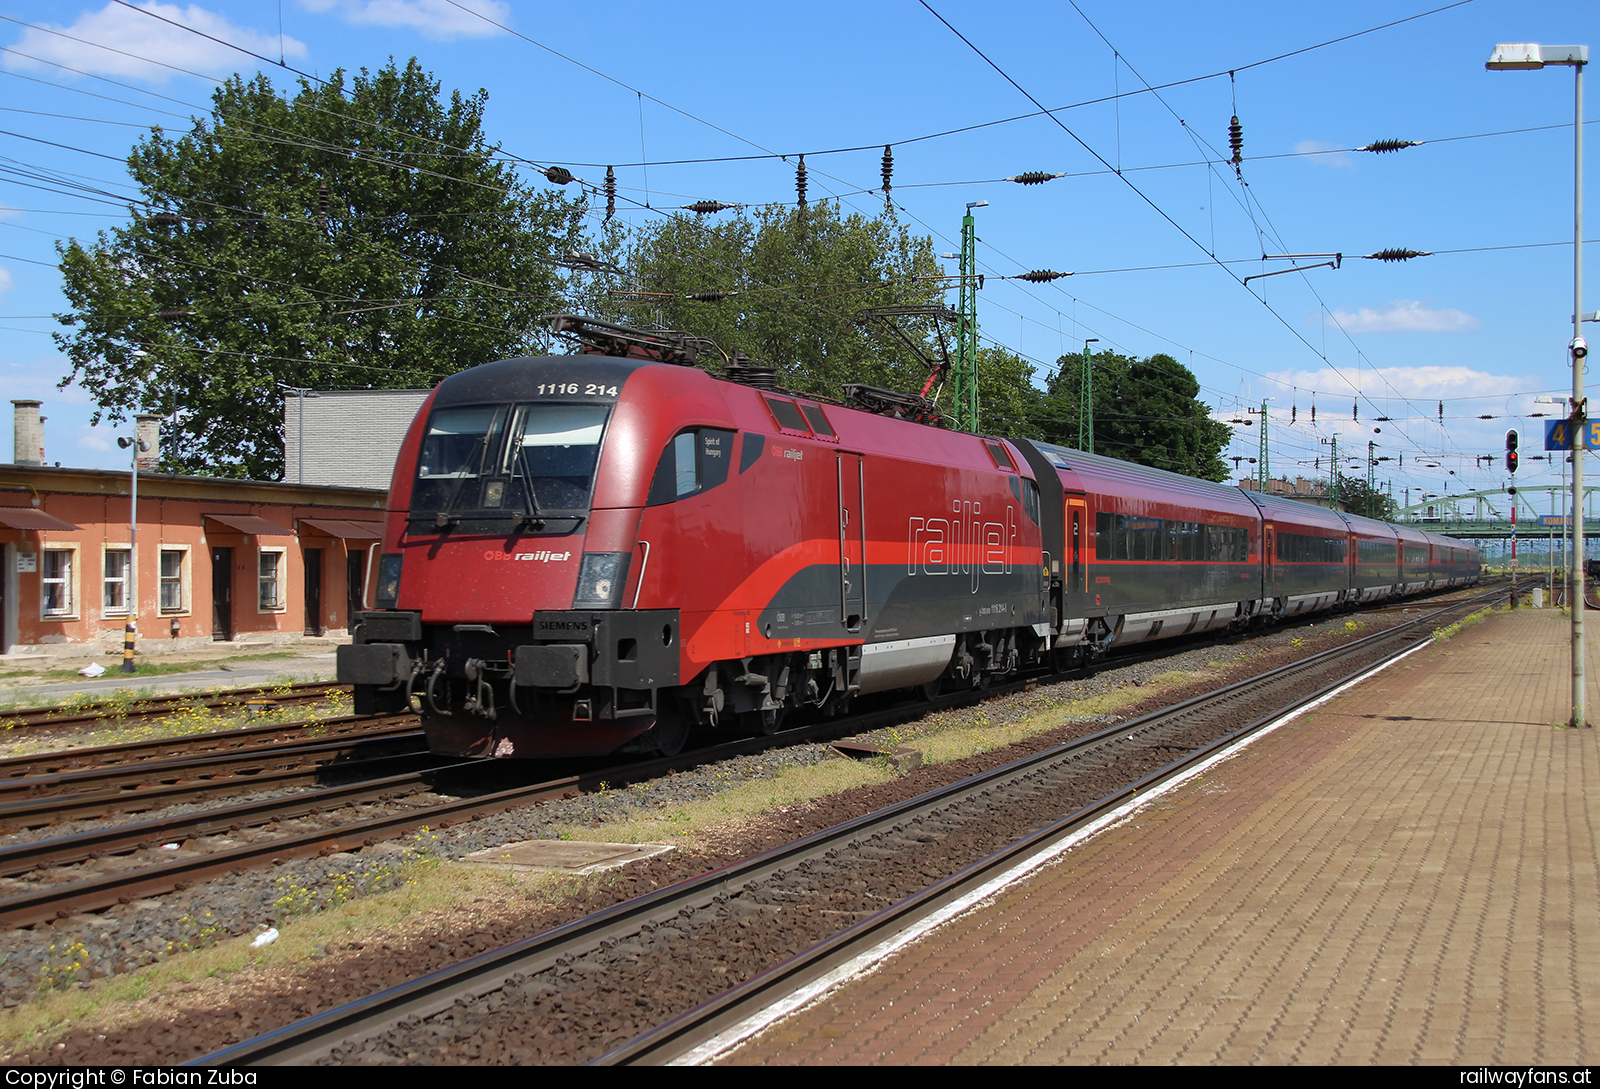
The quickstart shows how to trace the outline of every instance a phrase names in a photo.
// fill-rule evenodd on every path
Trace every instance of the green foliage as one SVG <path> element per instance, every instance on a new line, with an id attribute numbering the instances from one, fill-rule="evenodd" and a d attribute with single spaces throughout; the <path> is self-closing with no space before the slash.
<path id="1" fill-rule="evenodd" d="M 1385 521 L 1393 521 L 1398 511 L 1398 505 L 1390 495 L 1378 488 L 1369 488 L 1365 479 L 1340 474 L 1338 484 L 1338 505 L 1344 511 Z"/>
<path id="2" fill-rule="evenodd" d="M 337 71 L 326 84 L 279 96 L 265 76 L 227 81 L 214 95 L 212 114 L 178 137 L 154 128 L 131 152 L 128 166 L 143 199 L 128 224 L 102 233 L 87 248 L 71 241 L 58 248 L 70 310 L 56 339 L 73 364 L 71 376 L 96 399 L 95 419 L 121 420 L 141 407 L 176 418 L 163 435 L 162 466 L 165 470 L 272 479 L 283 472 L 281 384 L 320 389 L 427 387 L 463 368 L 524 352 L 538 343 L 562 285 L 549 259 L 572 249 L 584 204 L 526 188 L 484 139 L 481 124 L 487 93 L 441 98 L 439 85 L 415 62 L 349 78 Z M 177 224 L 156 223 L 155 212 L 177 213 Z"/>
<path id="3" fill-rule="evenodd" d="M 1198 400 L 1199 385 L 1191 371 L 1169 355 L 1157 354 L 1143 360 L 1104 350 L 1092 356 L 1092 393 L 1095 453 L 1214 481 L 1226 480 L 1228 470 L 1220 455 L 1232 437 L 1229 426 L 1209 418 L 1210 408 Z M 1077 447 L 1082 356 L 1074 354 L 1060 357 L 1055 375 L 1051 375 L 1035 421 L 1044 439 L 1067 446 Z"/>
<path id="4" fill-rule="evenodd" d="M 652 305 L 630 306 L 618 319 L 636 324 L 652 321 L 713 339 L 727 353 L 742 352 L 758 364 L 777 367 L 780 385 L 837 398 L 842 383 L 855 382 L 916 392 L 927 378 L 927 368 L 878 323 L 860 323 L 861 311 L 874 307 L 941 303 L 945 284 L 929 238 L 914 236 L 888 214 L 870 219 L 859 214 L 842 215 L 836 203 L 821 201 L 799 208 L 775 205 L 717 217 L 676 216 L 642 226 L 632 239 L 627 261 L 630 284 Z M 683 296 L 706 291 L 731 291 L 739 293 L 716 303 L 684 300 Z M 915 340 L 932 341 L 930 323 L 910 321 L 904 324 Z"/>

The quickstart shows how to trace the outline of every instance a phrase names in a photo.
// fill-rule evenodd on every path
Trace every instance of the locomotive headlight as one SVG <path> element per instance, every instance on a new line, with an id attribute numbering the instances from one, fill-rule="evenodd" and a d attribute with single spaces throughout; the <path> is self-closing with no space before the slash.
<path id="1" fill-rule="evenodd" d="M 580 567 L 573 608 L 617 609 L 626 581 L 628 563 L 632 554 L 624 552 L 596 552 L 583 554 Z"/>

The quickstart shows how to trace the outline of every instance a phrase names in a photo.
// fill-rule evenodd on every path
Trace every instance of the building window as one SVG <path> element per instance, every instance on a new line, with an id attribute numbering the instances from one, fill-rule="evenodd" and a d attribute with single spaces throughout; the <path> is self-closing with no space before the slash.
<path id="1" fill-rule="evenodd" d="M 131 561 L 131 549 L 106 549 L 104 553 L 102 606 L 105 614 L 127 615 L 129 611 L 129 580 Z"/>
<path id="2" fill-rule="evenodd" d="M 41 575 L 42 614 L 47 618 L 73 616 L 75 610 L 73 574 L 73 554 L 72 550 L 46 550 L 43 554 L 43 565 Z"/>
<path id="3" fill-rule="evenodd" d="M 180 613 L 185 611 L 183 580 L 183 562 L 185 555 L 184 550 L 171 550 L 163 549 L 160 553 L 160 588 L 159 606 L 162 613 Z"/>
<path id="4" fill-rule="evenodd" d="M 284 609 L 284 602 L 282 594 L 284 551 L 264 551 L 259 552 L 259 610 L 264 611 L 278 611 Z"/>

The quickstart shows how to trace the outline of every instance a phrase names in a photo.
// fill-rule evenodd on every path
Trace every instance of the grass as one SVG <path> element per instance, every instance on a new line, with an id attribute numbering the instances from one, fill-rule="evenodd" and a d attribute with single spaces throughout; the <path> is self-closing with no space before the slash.
<path id="1" fill-rule="evenodd" d="M 156 676 L 224 668 L 235 662 L 256 661 L 300 657 L 292 652 L 283 651 L 186 661 L 161 661 L 146 657 L 135 657 L 136 676 Z M 77 670 L 68 668 L 40 670 L 36 674 L 46 678 L 71 679 L 80 676 Z M 111 652 L 108 656 L 116 658 L 116 664 L 107 667 L 108 676 L 120 670 L 121 652 Z"/>
<path id="2" fill-rule="evenodd" d="M 506 874 L 490 867 L 417 858 L 398 864 L 399 888 L 376 895 L 356 895 L 312 915 L 280 919 L 278 941 L 259 949 L 250 948 L 254 934 L 209 941 L 204 935 L 212 921 L 195 918 L 190 941 L 176 943 L 162 960 L 132 972 L 95 980 L 88 989 L 42 990 L 37 998 L 0 1015 L 0 1061 L 9 1060 L 16 1051 L 47 1046 L 77 1024 L 113 1028 L 146 1019 L 165 1019 L 164 1008 L 205 1000 L 205 991 L 235 976 L 259 977 L 262 986 L 272 986 L 272 976 L 310 961 L 329 947 L 339 949 L 349 942 L 420 935 L 431 921 L 444 921 L 464 910 L 525 914 L 561 903 L 616 877 L 612 874 L 587 875 Z"/>
<path id="3" fill-rule="evenodd" d="M 274 707 L 265 711 L 252 711 L 243 700 L 216 707 L 205 706 L 202 695 L 179 705 L 170 713 L 154 719 L 127 722 L 126 716 L 140 698 L 138 693 L 124 691 L 102 700 L 80 696 L 62 706 L 67 711 L 90 706 L 100 711 L 103 719 L 95 728 L 69 737 L 58 734 L 33 734 L 26 728 L 16 729 L 14 722 L 0 723 L 0 755 L 14 756 L 88 746 L 113 745 L 304 721 L 314 724 L 353 713 L 351 695 L 341 691 L 330 692 L 319 701 Z M 285 678 L 259 698 L 282 698 L 288 696 L 293 681 Z"/>

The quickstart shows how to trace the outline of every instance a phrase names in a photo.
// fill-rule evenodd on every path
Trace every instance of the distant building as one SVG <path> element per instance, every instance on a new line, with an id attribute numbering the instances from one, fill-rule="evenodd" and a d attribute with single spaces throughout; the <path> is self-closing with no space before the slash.
<path id="1" fill-rule="evenodd" d="M 137 593 L 140 651 L 145 654 L 202 647 L 215 642 L 276 643 L 347 634 L 351 612 L 364 608 L 380 541 L 386 498 L 385 490 L 323 487 L 139 472 L 137 570 L 129 531 L 130 473 L 0 463 L 0 655 L 60 653 L 119 655 L 133 591 Z"/>
<path id="2" fill-rule="evenodd" d="M 1272 495 L 1293 499 L 1324 507 L 1332 506 L 1328 498 L 1328 486 L 1326 481 L 1319 479 L 1310 479 L 1297 476 L 1292 484 L 1286 476 L 1281 478 L 1269 478 L 1267 492 Z M 1246 478 L 1238 480 L 1237 487 L 1242 490 L 1259 491 L 1258 482 L 1255 478 Z"/>
<path id="3" fill-rule="evenodd" d="M 427 389 L 398 390 L 313 391 L 303 396 L 291 394 L 284 397 L 285 482 L 305 485 L 387 489 L 404 435 L 431 391 Z"/>

